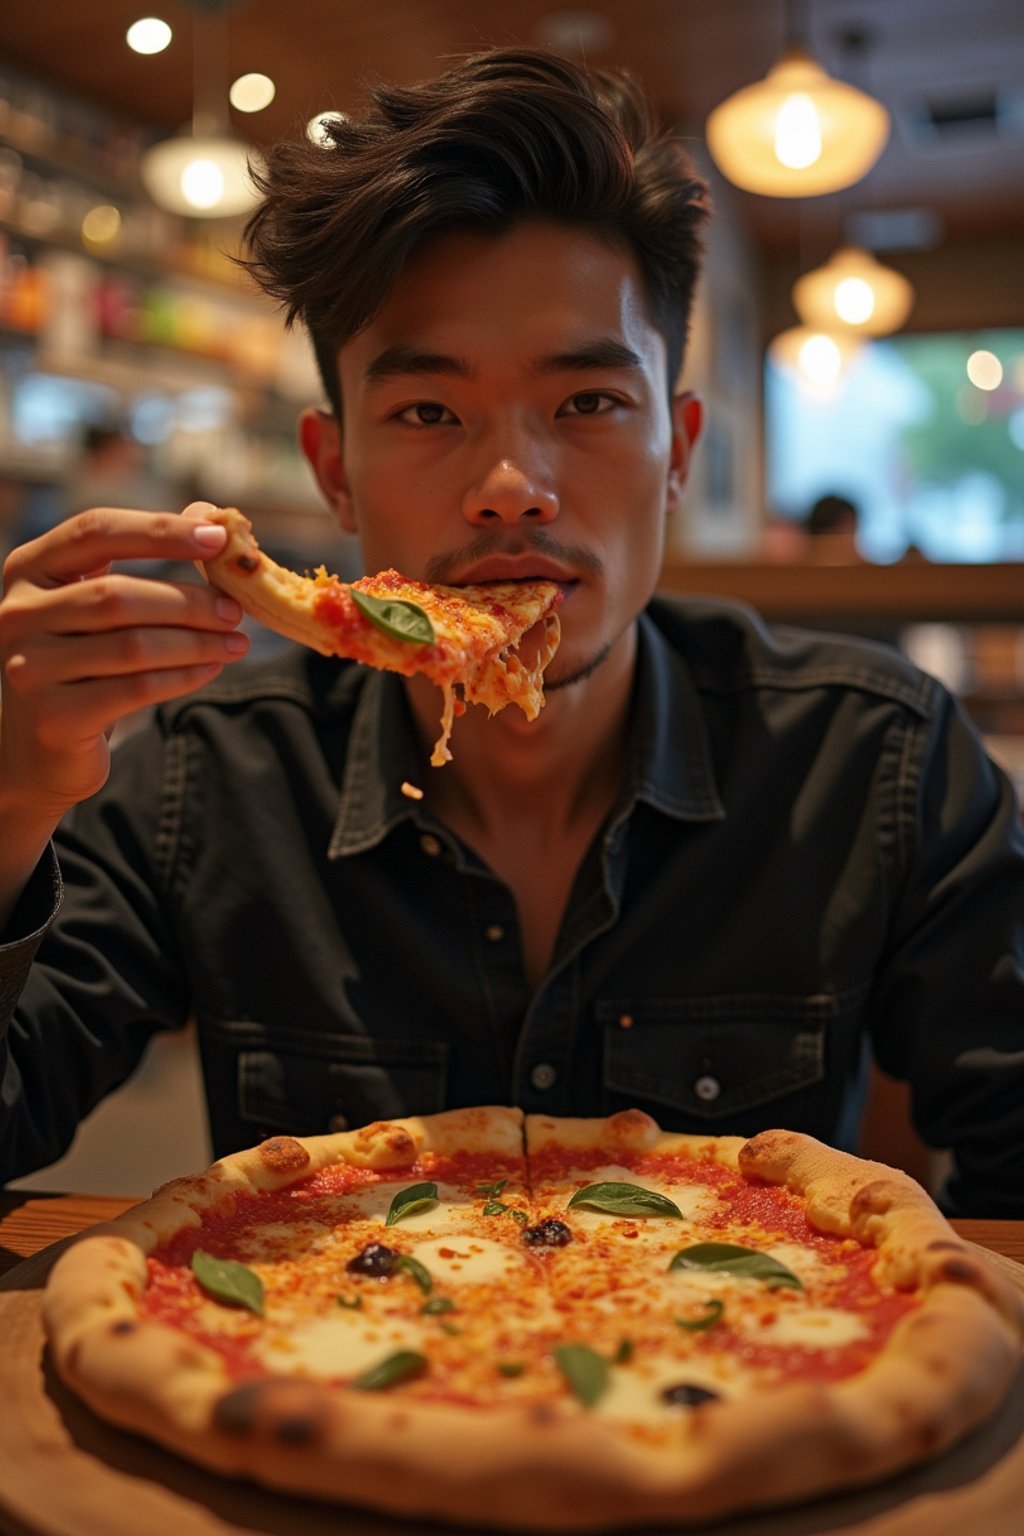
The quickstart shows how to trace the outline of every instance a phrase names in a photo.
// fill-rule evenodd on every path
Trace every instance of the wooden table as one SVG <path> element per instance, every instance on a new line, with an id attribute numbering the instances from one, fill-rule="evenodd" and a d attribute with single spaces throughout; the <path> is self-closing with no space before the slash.
<path id="1" fill-rule="evenodd" d="M 9 1309 L 0 1319 L 0 1391 L 5 1395 L 8 1429 L 0 1432 L 0 1536 L 177 1536 L 456 1536 L 451 1526 L 408 1522 L 280 1495 L 248 1483 L 219 1479 L 149 1444 L 105 1425 L 82 1409 L 45 1367 L 38 1297 L 54 1244 L 135 1204 L 132 1199 L 79 1194 L 56 1195 L 0 1191 L 0 1299 Z M 1024 1371 L 994 1420 L 942 1457 L 885 1483 L 797 1507 L 738 1516 L 708 1527 L 652 1531 L 652 1536 L 960 1536 L 974 1530 L 981 1536 L 1020 1536 L 1024 1503 Z M 955 1221 L 954 1226 L 965 1239 L 990 1251 L 1024 1289 L 1024 1221 Z"/>

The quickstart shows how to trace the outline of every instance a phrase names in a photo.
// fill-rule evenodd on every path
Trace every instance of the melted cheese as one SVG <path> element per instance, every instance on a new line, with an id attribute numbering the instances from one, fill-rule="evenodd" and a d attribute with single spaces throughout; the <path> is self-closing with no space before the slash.
<path id="1" fill-rule="evenodd" d="M 417 1244 L 412 1250 L 412 1256 L 428 1269 L 437 1284 L 451 1284 L 484 1283 L 502 1278 L 511 1279 L 524 1264 L 523 1254 L 507 1245 L 487 1238 L 455 1234 Z"/>
<path id="2" fill-rule="evenodd" d="M 739 1313 L 734 1324 L 743 1333 L 760 1343 L 778 1346 L 795 1346 L 814 1349 L 827 1349 L 855 1343 L 868 1335 L 867 1325 L 854 1314 L 840 1309 L 821 1307 L 802 1308 L 794 1306 L 780 1311 L 765 1321 L 754 1315 Z"/>
<path id="3" fill-rule="evenodd" d="M 273 1370 L 311 1375 L 324 1379 L 357 1375 L 400 1349 L 422 1349 L 425 1332 L 424 1327 L 412 1319 L 375 1317 L 369 1312 L 339 1309 L 334 1314 L 297 1322 L 292 1327 L 269 1330 L 259 1342 L 257 1353 Z"/>

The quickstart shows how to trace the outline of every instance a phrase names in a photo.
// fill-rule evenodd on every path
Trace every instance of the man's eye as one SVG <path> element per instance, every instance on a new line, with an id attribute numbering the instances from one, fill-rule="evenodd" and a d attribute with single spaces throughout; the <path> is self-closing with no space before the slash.
<path id="1" fill-rule="evenodd" d="M 590 416 L 605 413 L 614 403 L 613 398 L 603 392 L 595 391 L 588 391 L 576 394 L 570 398 L 565 409 L 567 414 L 584 415 Z"/>
<path id="2" fill-rule="evenodd" d="M 415 426 L 431 426 L 441 424 L 449 420 L 454 420 L 447 408 L 438 403 L 426 401 L 416 403 L 407 407 L 399 413 L 399 419 Z"/>

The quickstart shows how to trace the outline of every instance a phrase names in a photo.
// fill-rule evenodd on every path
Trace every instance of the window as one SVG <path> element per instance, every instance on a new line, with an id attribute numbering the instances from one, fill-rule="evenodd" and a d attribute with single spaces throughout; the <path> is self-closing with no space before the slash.
<path id="1" fill-rule="evenodd" d="M 815 386 L 769 361 L 766 367 L 766 439 L 768 503 L 778 517 L 799 521 L 822 494 L 837 493 L 854 501 L 860 510 L 859 547 L 865 558 L 882 562 L 897 560 L 913 549 L 932 560 L 974 562 L 1024 559 L 1024 330 L 905 335 L 865 343 L 835 384 Z"/>

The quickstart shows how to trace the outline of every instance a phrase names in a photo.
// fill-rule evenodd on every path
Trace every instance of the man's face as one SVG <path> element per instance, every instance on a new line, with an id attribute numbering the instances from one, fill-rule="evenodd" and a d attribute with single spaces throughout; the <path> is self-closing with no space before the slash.
<path id="1" fill-rule="evenodd" d="M 339 444 L 335 423 L 318 413 L 303 422 L 303 443 L 344 527 L 359 534 L 368 572 L 393 566 L 407 577 L 450 585 L 541 576 L 563 585 L 562 645 L 546 676 L 549 689 L 585 671 L 632 634 L 632 621 L 651 595 L 661 565 L 666 514 L 677 504 L 701 410 L 694 398 L 667 399 L 665 343 L 649 318 L 639 271 L 631 255 L 582 230 L 525 222 L 499 238 L 462 234 L 436 238 L 414 254 L 374 322 L 339 349 L 339 371 L 345 419 Z"/>

